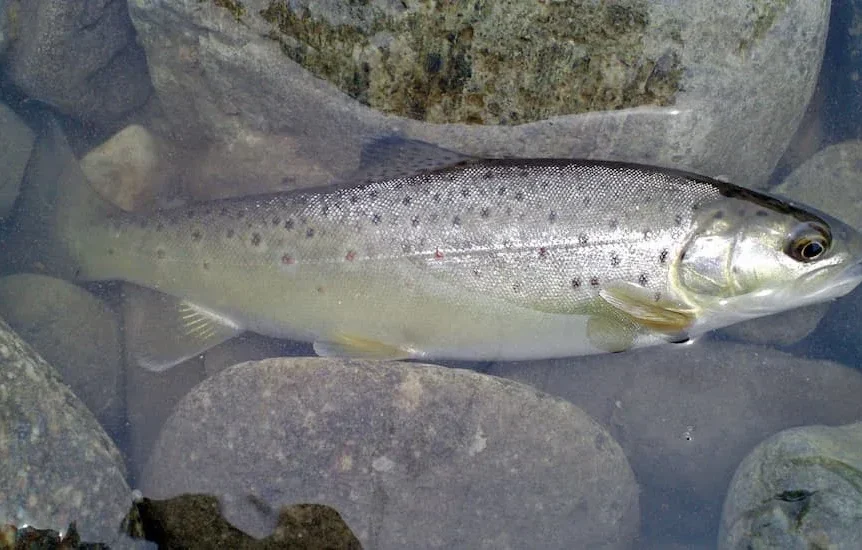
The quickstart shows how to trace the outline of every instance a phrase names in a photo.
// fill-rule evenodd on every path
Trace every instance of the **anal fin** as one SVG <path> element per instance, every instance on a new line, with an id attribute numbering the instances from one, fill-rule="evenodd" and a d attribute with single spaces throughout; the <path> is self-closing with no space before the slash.
<path id="1" fill-rule="evenodd" d="M 412 353 L 401 348 L 370 339 L 344 334 L 339 334 L 328 340 L 314 342 L 313 347 L 317 354 L 324 357 L 343 357 L 380 360 L 396 360 L 409 358 Z"/>
<path id="2" fill-rule="evenodd" d="M 125 310 L 126 348 L 131 358 L 140 366 L 152 371 L 163 371 L 203 352 L 243 332 L 242 328 L 235 322 L 206 308 L 185 300 L 133 285 L 127 284 L 124 290 L 126 295 Z"/>

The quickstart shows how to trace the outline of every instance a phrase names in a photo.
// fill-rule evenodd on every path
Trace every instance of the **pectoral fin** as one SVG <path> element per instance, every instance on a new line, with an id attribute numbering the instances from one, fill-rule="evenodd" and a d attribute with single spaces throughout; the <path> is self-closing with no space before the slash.
<path id="1" fill-rule="evenodd" d="M 397 347 L 361 337 L 342 334 L 339 334 L 328 340 L 315 342 L 312 346 L 318 355 L 326 357 L 330 356 L 380 360 L 392 360 L 405 359 L 411 356 L 410 352 Z"/>
<path id="2" fill-rule="evenodd" d="M 144 288 L 127 285 L 125 291 L 127 297 L 125 315 L 127 349 L 131 357 L 138 365 L 153 371 L 162 371 L 199 354 L 243 332 L 239 325 L 227 318 L 196 304 Z"/>
<path id="3" fill-rule="evenodd" d="M 611 283 L 600 291 L 600 295 L 608 304 L 631 317 L 639 324 L 652 330 L 668 334 L 682 334 L 695 320 L 695 311 L 686 305 L 675 301 L 663 299 L 656 300 L 649 290 L 632 283 L 618 281 Z"/>

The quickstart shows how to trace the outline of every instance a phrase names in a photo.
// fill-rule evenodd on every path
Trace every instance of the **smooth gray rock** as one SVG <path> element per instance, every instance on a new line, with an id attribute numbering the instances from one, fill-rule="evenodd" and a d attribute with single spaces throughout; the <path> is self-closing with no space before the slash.
<path id="1" fill-rule="evenodd" d="M 778 193 L 815 207 L 857 228 L 862 228 L 862 141 L 846 141 L 823 149 L 799 167 L 774 190 Z"/>
<path id="2" fill-rule="evenodd" d="M 58 370 L 62 378 L 110 433 L 118 433 L 124 424 L 123 371 L 120 334 L 121 321 L 117 312 L 104 302 L 78 286 L 59 279 L 39 275 L 21 274 L 0 278 L 0 314 L 18 334 L 37 350 L 39 354 Z"/>
<path id="3" fill-rule="evenodd" d="M 124 467 L 120 453 L 92 415 L 53 369 L 5 324 L 0 320 L 0 461 L 0 524 L 28 525 L 65 532 L 70 522 L 75 521 L 82 540 L 106 542 L 112 547 L 125 547 L 124 537 L 119 536 L 120 523 L 132 504 L 132 494 L 124 478 Z"/>
<path id="4" fill-rule="evenodd" d="M 638 529 L 637 485 L 620 447 L 592 419 L 576 407 L 516 383 L 461 370 L 417 364 L 346 361 L 318 358 L 295 358 L 243 363 L 205 380 L 180 402 L 165 426 L 149 460 L 143 488 L 151 498 L 167 498 L 185 492 L 213 494 L 219 497 L 225 518 L 240 529 L 258 538 L 271 532 L 274 519 L 261 511 L 299 502 L 322 502 L 335 507 L 366 548 L 628 548 Z"/>
<path id="5" fill-rule="evenodd" d="M 4 104 L 0 103 L 0 165 L 3 169 L 0 173 L 0 219 L 7 217 L 11 211 L 20 189 L 21 183 L 35 138 L 34 134 L 24 122 Z M 2 15 L 0 15 L 0 53 L 2 53 Z M 0 14 L 2 14 L 2 3 L 0 3 Z"/>
<path id="6" fill-rule="evenodd" d="M 240 10 L 221 2 L 136 0 L 129 6 L 166 114 L 159 131 L 201 151 L 261 148 L 256 163 L 248 156 L 239 168 L 229 156 L 210 155 L 210 171 L 243 183 L 236 193 L 318 185 L 334 175 L 343 175 L 355 169 L 363 143 L 381 136 L 397 134 L 480 156 L 573 156 L 627 160 L 685 168 L 711 175 L 722 175 L 748 186 L 762 186 L 795 131 L 814 88 L 825 41 L 830 2 L 763 0 L 753 8 L 750 2 L 725 2 L 718 19 L 713 3 L 703 0 L 684 2 L 653 1 L 646 3 L 646 30 L 637 44 L 648 58 L 678 57 L 684 76 L 672 107 L 646 107 L 561 116 L 514 126 L 434 124 L 381 113 L 364 106 L 290 60 L 273 37 L 274 28 L 259 13 L 273 4 L 267 0 L 248 0 Z M 277 159 L 268 152 L 285 140 L 293 144 Z"/>
<path id="7" fill-rule="evenodd" d="M 642 488 L 641 502 L 643 531 L 651 537 L 682 540 L 707 538 L 714 541 L 724 494 L 736 466 L 753 446 L 772 434 L 790 427 L 814 423 L 840 424 L 856 420 L 859 415 L 859 397 L 862 393 L 862 372 L 826 361 L 805 360 L 764 347 L 706 341 L 688 345 L 668 345 L 617 354 L 527 363 L 497 363 L 488 373 L 515 379 L 571 401 L 601 423 L 623 447 Z"/>
<path id="8" fill-rule="evenodd" d="M 127 3 L 119 0 L 89 0 L 81 2 L 71 2 L 64 0 L 30 0 L 10 4 L 15 10 L 15 18 L 9 21 L 10 40 L 4 66 L 5 73 L 12 82 L 31 97 L 53 104 L 65 113 L 102 126 L 109 126 L 146 102 L 152 91 L 148 76 L 145 56 L 135 40 L 134 30 L 129 20 Z"/>
<path id="9" fill-rule="evenodd" d="M 862 529 L 859 522 L 862 517 L 862 422 L 839 427 L 809 426 L 784 431 L 759 444 L 745 459 L 736 471 L 725 502 L 718 544 L 720 550 L 759 548 L 772 548 L 786 550 L 805 550 L 813 548 L 828 548 L 832 550 L 855 550 L 862 547 Z"/>

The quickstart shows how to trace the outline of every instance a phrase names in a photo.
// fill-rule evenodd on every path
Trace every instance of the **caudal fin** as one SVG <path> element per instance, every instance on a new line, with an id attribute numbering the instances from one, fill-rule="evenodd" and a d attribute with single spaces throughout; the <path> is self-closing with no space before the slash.
<path id="1" fill-rule="evenodd" d="M 38 122 L 37 137 L 26 171 L 20 195 L 16 203 L 6 238 L 9 252 L 6 263 L 13 271 L 40 272 L 67 279 L 76 279 L 80 273 L 83 258 L 87 250 L 88 237 L 96 227 L 115 208 L 97 194 L 88 182 L 59 125 L 51 115 L 43 114 Z"/>

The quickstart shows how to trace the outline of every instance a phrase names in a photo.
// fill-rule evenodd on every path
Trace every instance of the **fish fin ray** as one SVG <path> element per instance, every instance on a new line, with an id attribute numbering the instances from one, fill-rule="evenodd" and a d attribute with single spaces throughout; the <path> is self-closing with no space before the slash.
<path id="1" fill-rule="evenodd" d="M 412 176 L 453 166 L 466 161 L 474 160 L 474 158 L 427 142 L 394 136 L 384 136 L 365 145 L 361 153 L 359 169 L 345 177 L 345 181 L 364 183 Z"/>
<path id="2" fill-rule="evenodd" d="M 199 354 L 243 332 L 243 328 L 231 320 L 197 304 L 152 290 L 127 284 L 124 291 L 127 297 L 125 304 L 126 346 L 130 357 L 140 366 L 152 371 L 162 371 Z"/>
<path id="3" fill-rule="evenodd" d="M 317 354 L 324 357 L 343 357 L 382 360 L 396 360 L 409 358 L 412 354 L 404 349 L 374 340 L 352 335 L 338 334 L 328 340 L 314 341 L 313 348 Z"/>
<path id="4" fill-rule="evenodd" d="M 633 318 L 637 323 L 647 328 L 667 334 L 677 334 L 684 333 L 696 319 L 695 310 L 679 302 L 663 299 L 655 300 L 649 290 L 629 282 L 616 281 L 609 284 L 598 293 L 611 306 Z"/>

